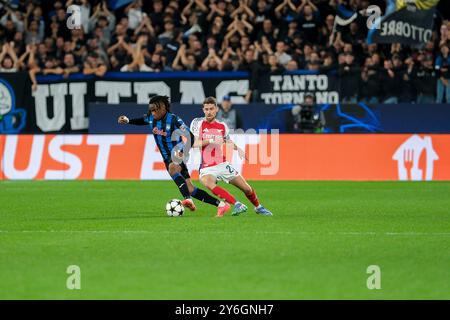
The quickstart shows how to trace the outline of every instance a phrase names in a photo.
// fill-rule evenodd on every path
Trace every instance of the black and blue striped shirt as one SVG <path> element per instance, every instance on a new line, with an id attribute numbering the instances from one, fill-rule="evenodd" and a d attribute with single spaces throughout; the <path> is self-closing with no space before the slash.
<path id="1" fill-rule="evenodd" d="M 168 111 L 163 118 L 159 120 L 155 120 L 152 115 L 145 115 L 144 118 L 130 120 L 128 124 L 144 125 L 148 125 L 150 130 L 153 134 L 156 143 L 165 162 L 171 162 L 172 149 L 176 148 L 183 151 L 184 144 L 181 137 L 184 136 L 191 139 L 191 145 L 194 142 L 193 135 L 180 117 Z"/>

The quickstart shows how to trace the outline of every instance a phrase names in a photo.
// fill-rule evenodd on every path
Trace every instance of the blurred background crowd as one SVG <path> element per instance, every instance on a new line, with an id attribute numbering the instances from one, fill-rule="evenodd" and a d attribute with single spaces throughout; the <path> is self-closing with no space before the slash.
<path id="1" fill-rule="evenodd" d="M 261 74 L 306 70 L 337 73 L 340 80 L 340 98 L 342 102 L 365 101 L 369 103 L 383 102 L 387 103 L 408 102 L 429 103 L 450 101 L 449 66 L 450 22 L 437 11 L 432 39 L 423 48 L 415 49 L 396 43 L 387 45 L 366 44 L 367 28 L 365 19 L 357 19 L 342 31 L 332 34 L 337 5 L 344 2 L 356 10 L 366 9 L 370 4 L 378 4 L 384 11 L 385 1 L 351 0 L 199 0 L 178 1 L 172 0 L 134 1 L 117 9 L 108 1 L 66 0 L 19 0 L 8 3 L 2 2 L 0 25 L 0 72 L 28 71 L 35 91 L 37 86 L 36 75 L 58 74 L 67 77 L 73 73 L 93 74 L 100 77 L 108 71 L 135 72 L 187 71 L 248 71 L 251 76 L 251 89 Z M 67 27 L 67 8 L 75 4 L 81 7 L 81 28 L 72 30 Z M 251 101 L 250 90 L 246 100 Z"/>

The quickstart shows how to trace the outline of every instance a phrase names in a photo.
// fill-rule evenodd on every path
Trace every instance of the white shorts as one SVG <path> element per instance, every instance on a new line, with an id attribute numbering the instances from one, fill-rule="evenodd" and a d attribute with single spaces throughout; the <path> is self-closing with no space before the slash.
<path id="1" fill-rule="evenodd" d="M 228 183 L 235 178 L 240 175 L 239 172 L 230 165 L 229 162 L 224 162 L 217 165 L 200 169 L 199 176 L 201 178 L 206 175 L 210 175 L 214 176 L 217 180 L 221 180 L 227 183 Z"/>

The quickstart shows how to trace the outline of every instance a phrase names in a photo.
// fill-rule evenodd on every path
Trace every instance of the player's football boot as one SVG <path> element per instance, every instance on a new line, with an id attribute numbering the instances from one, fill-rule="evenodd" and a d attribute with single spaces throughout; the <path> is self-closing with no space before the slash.
<path id="1" fill-rule="evenodd" d="M 255 212 L 258 214 L 266 216 L 273 216 L 273 214 L 271 212 L 261 205 L 257 207 L 255 207 Z"/>
<path id="2" fill-rule="evenodd" d="M 242 213 L 246 212 L 248 208 L 243 204 L 239 202 L 235 202 L 237 203 L 235 204 L 232 212 L 232 216 L 236 216 L 241 214 Z"/>
<path id="3" fill-rule="evenodd" d="M 230 204 L 226 203 L 222 204 L 224 205 L 218 206 L 217 213 L 216 217 L 223 217 L 226 212 L 230 210 L 231 206 Z"/>
<path id="4" fill-rule="evenodd" d="M 189 208 L 191 212 L 196 210 L 196 207 L 192 199 L 188 198 L 182 201 L 182 205 L 185 207 Z"/>

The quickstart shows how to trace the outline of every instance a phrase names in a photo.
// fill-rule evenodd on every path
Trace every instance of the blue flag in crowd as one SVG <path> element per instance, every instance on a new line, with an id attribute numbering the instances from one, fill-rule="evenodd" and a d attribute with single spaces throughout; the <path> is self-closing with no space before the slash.
<path id="1" fill-rule="evenodd" d="M 134 1 L 132 0 L 109 0 L 108 3 L 108 5 L 109 9 L 114 10 L 119 9 L 119 8 L 127 5 L 132 2 Z"/>

